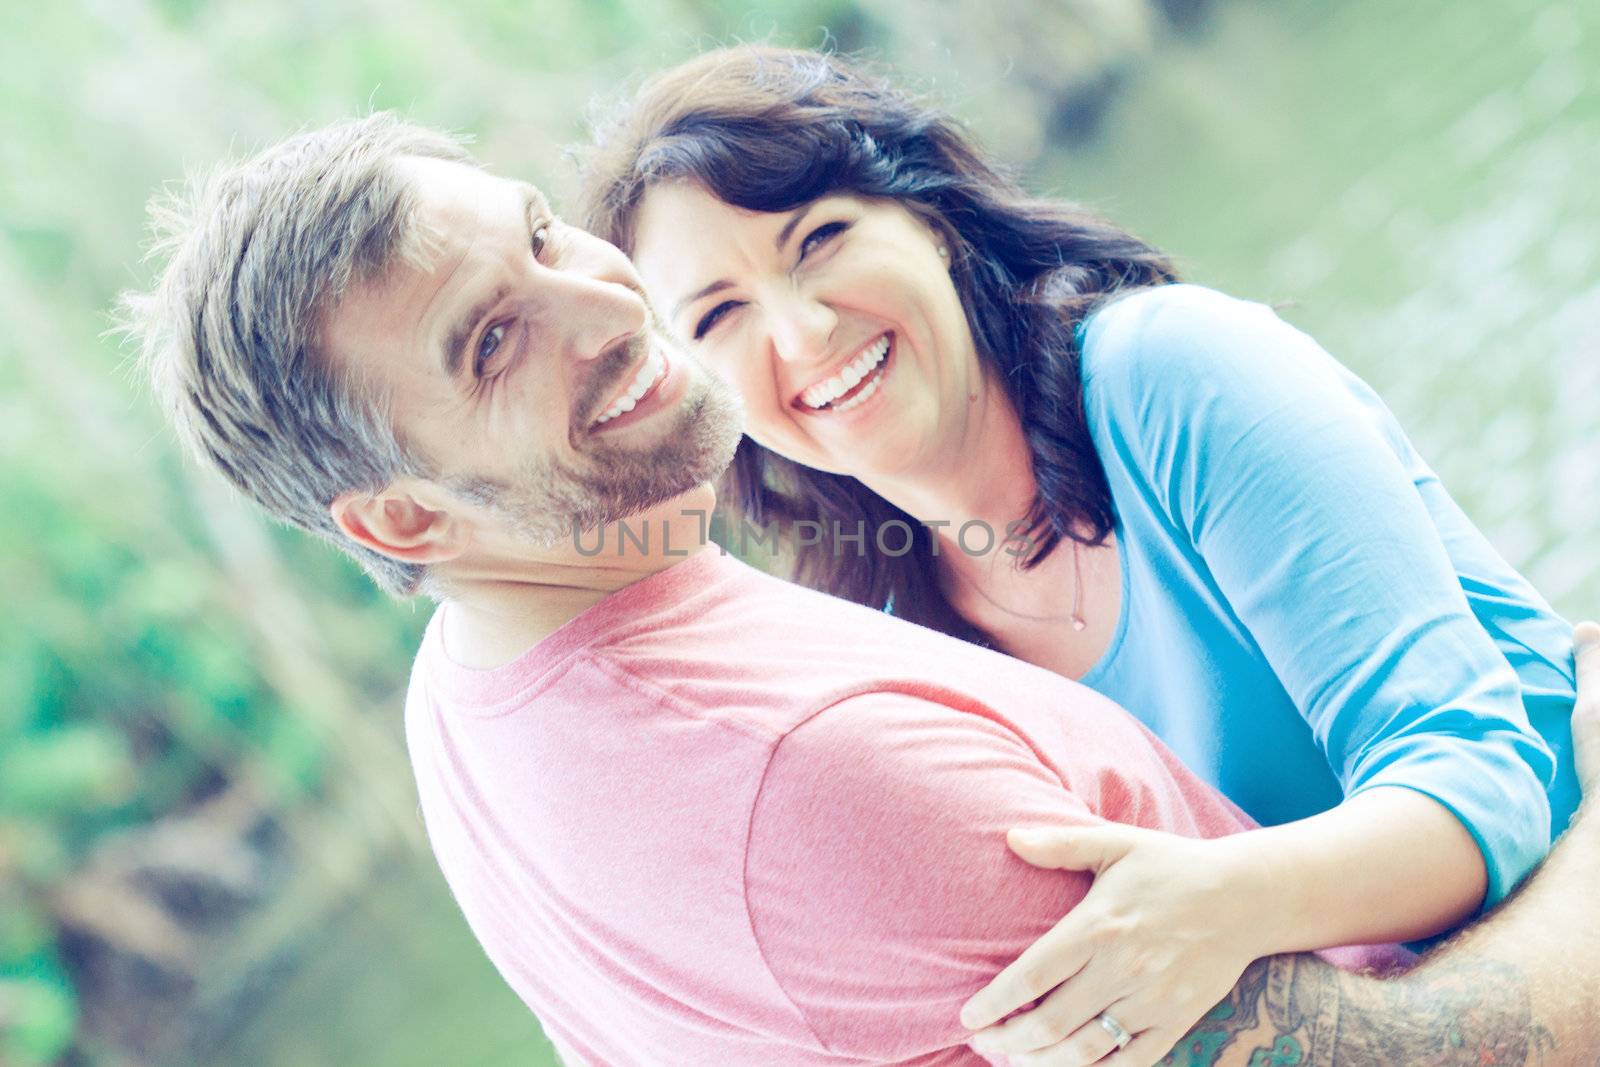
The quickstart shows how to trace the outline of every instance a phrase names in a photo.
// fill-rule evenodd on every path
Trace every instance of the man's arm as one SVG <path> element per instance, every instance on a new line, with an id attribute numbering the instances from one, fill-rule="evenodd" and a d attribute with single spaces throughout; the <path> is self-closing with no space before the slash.
<path id="1" fill-rule="evenodd" d="M 1540 1067 L 1596 1067 L 1600 1062 L 1600 810 L 1600 629 L 1590 623 L 1577 630 L 1578 701 L 1573 721 L 1580 771 L 1589 798 L 1542 868 L 1504 905 L 1436 950 L 1415 969 L 1393 980 L 1347 973 L 1309 955 L 1278 956 L 1253 963 L 1227 999 L 1196 1026 L 1163 1062 L 1177 1065 L 1347 1067 L 1536 1065 Z"/>
<path id="2" fill-rule="evenodd" d="M 828 708 L 788 733 L 774 753 L 754 804 L 745 864 L 746 899 L 752 931 L 776 983 L 815 1038 L 815 1060 L 801 1060 L 798 1050 L 788 1062 L 900 1063 L 961 1047 L 971 1036 L 959 1022 L 959 1007 L 985 980 L 1074 906 L 1089 886 L 1089 876 L 1031 869 L 1006 848 L 1005 829 L 1017 823 L 1075 828 L 1101 825 L 1077 793 L 1070 792 L 1020 736 L 1000 722 L 925 699 L 887 692 L 858 695 Z"/>

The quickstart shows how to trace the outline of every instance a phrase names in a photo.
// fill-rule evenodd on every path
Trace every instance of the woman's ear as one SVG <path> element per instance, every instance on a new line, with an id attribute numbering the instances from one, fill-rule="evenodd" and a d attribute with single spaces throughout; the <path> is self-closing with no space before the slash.
<path id="1" fill-rule="evenodd" d="M 924 218 L 924 223 L 928 228 L 940 259 L 948 268 L 952 263 L 952 250 L 954 243 L 952 236 L 947 227 L 941 221 L 934 218 Z"/>
<path id="2" fill-rule="evenodd" d="M 454 559 L 465 549 L 469 539 L 467 525 L 449 512 L 427 507 L 402 486 L 393 485 L 377 493 L 349 492 L 340 495 L 329 507 L 333 521 L 347 537 L 364 547 L 407 563 L 426 565 Z"/>

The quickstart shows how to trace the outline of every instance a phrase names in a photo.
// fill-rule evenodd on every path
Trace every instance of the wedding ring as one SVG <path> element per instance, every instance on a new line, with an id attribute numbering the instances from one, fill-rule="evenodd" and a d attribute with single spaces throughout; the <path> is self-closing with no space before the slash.
<path id="1" fill-rule="evenodd" d="M 1113 1017 L 1108 1013 L 1103 1013 L 1098 1016 L 1097 1022 L 1115 1041 L 1118 1050 L 1125 1049 L 1132 1040 L 1132 1035 Z"/>

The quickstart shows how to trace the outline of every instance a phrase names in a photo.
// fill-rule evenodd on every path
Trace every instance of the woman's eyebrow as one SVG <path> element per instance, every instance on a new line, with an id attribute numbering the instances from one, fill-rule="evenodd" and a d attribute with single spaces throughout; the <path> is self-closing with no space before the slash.
<path id="1" fill-rule="evenodd" d="M 671 318 L 676 319 L 688 306 L 701 299 L 730 287 L 732 283 L 724 279 L 715 281 L 680 300 L 673 308 Z M 815 204 L 805 205 L 793 212 L 778 232 L 774 243 L 777 250 L 781 251 L 798 225 L 802 222 Z"/>
<path id="2" fill-rule="evenodd" d="M 705 297 L 731 287 L 732 283 L 725 279 L 720 279 L 685 297 L 676 303 L 671 314 L 671 319 L 676 319 L 688 306 Z"/>
<path id="3" fill-rule="evenodd" d="M 789 239 L 794 230 L 810 211 L 814 205 L 814 202 L 800 208 L 793 213 L 778 232 L 775 244 L 776 248 L 781 251 Z"/>

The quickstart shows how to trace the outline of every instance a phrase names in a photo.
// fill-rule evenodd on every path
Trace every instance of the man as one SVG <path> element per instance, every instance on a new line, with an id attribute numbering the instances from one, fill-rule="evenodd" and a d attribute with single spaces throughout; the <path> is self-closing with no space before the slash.
<path id="1" fill-rule="evenodd" d="M 614 248 L 557 221 L 536 189 L 480 171 L 450 139 L 378 116 L 296 137 L 216 179 L 174 219 L 158 289 L 127 304 L 155 381 L 190 446 L 271 512 L 345 546 L 391 592 L 440 600 L 412 674 L 406 729 L 431 843 L 463 910 L 488 953 L 571 1063 L 976 1063 L 959 1006 L 1082 897 L 1088 878 L 1022 864 L 1003 844 L 1009 826 L 1093 827 L 1109 820 L 1202 837 L 1236 831 L 1245 822 L 1118 708 L 1052 674 L 766 577 L 701 545 L 715 480 L 740 436 L 736 404 L 658 333 L 631 266 Z M 1373 1063 L 1371 1047 L 1340 1043 L 1358 1018 L 1419 1042 L 1437 1031 L 1436 1013 L 1479 1009 L 1484 989 L 1452 1001 L 1422 979 L 1368 987 L 1307 956 L 1252 967 L 1223 1012 L 1193 1031 L 1199 1061 L 1244 1062 L 1264 1036 L 1298 1042 L 1303 1062 Z M 1547 990 L 1543 957 L 1498 955 L 1496 975 L 1539 1009 L 1459 1019 L 1453 1050 L 1594 1048 L 1572 1003 Z M 1543 917 L 1572 910 L 1595 847 L 1585 823 L 1538 882 Z M 1521 902 L 1480 928 L 1493 947 L 1530 921 Z M 1410 1017 L 1385 999 L 1398 989 L 1423 999 Z M 1490 966 L 1465 940 L 1456 965 Z"/>

